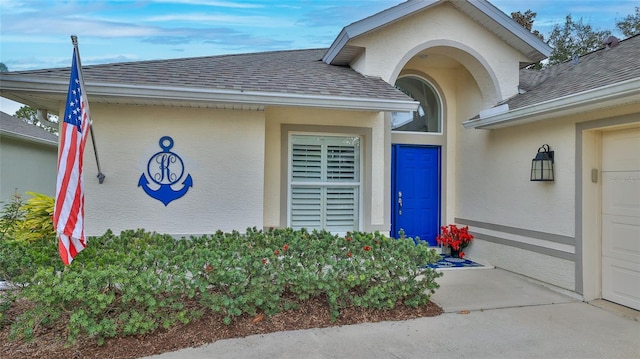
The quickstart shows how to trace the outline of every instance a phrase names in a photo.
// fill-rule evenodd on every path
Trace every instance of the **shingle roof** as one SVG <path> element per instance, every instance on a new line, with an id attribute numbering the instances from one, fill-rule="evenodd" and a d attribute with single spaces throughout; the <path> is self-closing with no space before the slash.
<path id="1" fill-rule="evenodd" d="M 57 144 L 58 138 L 55 134 L 50 133 L 40 127 L 35 126 L 27 123 L 23 120 L 0 111 L 0 132 L 11 134 L 17 137 L 34 139 L 40 142 L 50 142 L 53 144 Z"/>
<path id="2" fill-rule="evenodd" d="M 102 65 L 83 65 L 83 74 L 85 83 L 112 83 L 134 85 L 179 87 L 277 93 L 322 96 L 339 96 L 343 97 L 411 101 L 411 99 L 380 78 L 374 77 L 367 77 L 347 67 L 328 65 L 320 60 L 327 49 L 310 49 L 306 50 L 281 51 L 217 56 L 108 64 Z M 69 79 L 69 68 L 15 72 L 9 74 L 28 75 L 44 78 Z"/>
<path id="3" fill-rule="evenodd" d="M 579 57 L 577 65 L 570 61 L 551 66 L 540 71 L 528 70 L 520 70 L 520 88 L 526 91 L 503 102 L 509 104 L 509 110 L 513 110 L 542 102 L 599 88 L 628 80 L 640 78 L 640 34 L 619 42 L 618 46 L 611 48 L 603 48 Z"/>

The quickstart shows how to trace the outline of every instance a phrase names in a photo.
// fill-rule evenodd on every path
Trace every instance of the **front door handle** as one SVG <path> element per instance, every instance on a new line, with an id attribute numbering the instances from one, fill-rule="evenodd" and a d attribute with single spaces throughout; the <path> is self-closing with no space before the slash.
<path id="1" fill-rule="evenodd" d="M 398 209 L 399 207 L 398 215 L 402 215 L 402 205 L 403 207 L 402 193 L 400 190 L 398 193 Z"/>

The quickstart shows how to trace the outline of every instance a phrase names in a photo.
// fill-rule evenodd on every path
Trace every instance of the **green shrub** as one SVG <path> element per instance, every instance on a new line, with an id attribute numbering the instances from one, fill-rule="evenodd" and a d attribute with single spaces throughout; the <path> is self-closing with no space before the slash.
<path id="1" fill-rule="evenodd" d="M 14 230 L 14 240 L 20 241 L 56 243 L 56 235 L 52 219 L 54 208 L 54 199 L 49 196 L 33 192 L 26 192 L 30 197 L 19 209 L 25 214 Z"/>
<path id="2" fill-rule="evenodd" d="M 26 193 L 31 196 L 25 203 L 19 195 L 14 195 L 12 202 L 5 205 L 2 209 L 0 224 L 0 231 L 2 235 L 0 239 L 0 279 L 6 279 L 19 286 L 31 282 L 38 268 L 52 266 L 59 270 L 63 267 L 58 254 L 57 241 L 51 218 L 54 206 L 54 199 L 48 196 L 31 192 Z"/>
<path id="3" fill-rule="evenodd" d="M 402 304 L 415 307 L 426 304 L 437 286 L 435 280 L 440 274 L 425 267 L 440 258 L 424 242 L 404 238 L 395 241 L 378 233 L 349 233 L 345 236 L 337 236 L 325 231 L 278 229 L 263 231 L 248 229 L 245 234 L 219 232 L 213 235 L 176 240 L 170 236 L 146 232 L 142 230 L 122 232 L 118 237 L 109 232 L 100 237 L 90 239 L 88 245 L 68 267 L 39 264 L 32 277 L 17 295 L 30 301 L 35 307 L 12 323 L 12 338 L 31 339 L 39 328 L 61 320 L 67 323 L 67 339 L 70 343 L 82 336 L 94 337 L 100 344 L 110 337 L 148 333 L 161 327 L 168 328 L 179 322 L 185 323 L 210 311 L 221 314 L 228 325 L 238 316 L 263 313 L 268 316 L 294 308 L 308 298 L 321 298 L 327 301 L 334 320 L 339 318 L 341 310 L 350 306 L 383 309 Z M 21 251 L 34 245 L 30 241 L 13 241 Z M 18 265 L 35 265 L 36 256 L 28 256 Z"/>
<path id="4" fill-rule="evenodd" d="M 9 238 L 13 235 L 13 231 L 15 230 L 19 223 L 24 217 L 24 213 L 21 209 L 24 203 L 21 195 L 16 192 L 12 195 L 10 203 L 0 202 L 2 205 L 2 209 L 0 215 L 0 241 L 5 240 L 5 237 Z"/>

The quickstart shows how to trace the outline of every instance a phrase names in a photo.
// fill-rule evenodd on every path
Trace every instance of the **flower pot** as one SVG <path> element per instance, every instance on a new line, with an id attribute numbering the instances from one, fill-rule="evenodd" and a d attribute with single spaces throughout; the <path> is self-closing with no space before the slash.
<path id="1" fill-rule="evenodd" d="M 452 257 L 459 258 L 460 254 L 460 249 L 456 250 L 451 247 L 449 247 L 450 249 L 450 256 Z"/>

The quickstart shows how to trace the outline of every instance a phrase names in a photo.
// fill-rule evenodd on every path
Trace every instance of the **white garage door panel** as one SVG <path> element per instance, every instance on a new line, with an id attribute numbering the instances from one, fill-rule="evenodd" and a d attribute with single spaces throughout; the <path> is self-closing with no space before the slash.
<path id="1" fill-rule="evenodd" d="M 614 172 L 603 172 L 602 177 L 604 194 L 603 199 L 603 213 L 606 214 L 637 217 L 640 217 L 640 171 L 635 172 L 629 171 L 618 171 Z"/>
<path id="2" fill-rule="evenodd" d="M 606 299 L 640 310 L 640 129 L 626 129 L 602 134 L 602 272 L 602 296 Z"/>
<path id="3" fill-rule="evenodd" d="M 602 171 L 636 171 L 640 170 L 640 129 L 628 129 L 605 133 L 602 140 L 603 150 L 603 164 Z"/>
<path id="4" fill-rule="evenodd" d="M 621 260 L 638 263 L 640 264 L 640 218 L 603 215 L 603 237 L 608 239 L 603 242 L 603 256 L 608 257 L 614 257 Z"/>
<path id="5" fill-rule="evenodd" d="M 613 301 L 617 303 L 637 309 L 640 302 L 640 264 L 616 260 L 604 257 L 603 260 L 603 276 L 609 279 L 603 281 L 603 294 L 607 293 L 606 299 Z"/>

